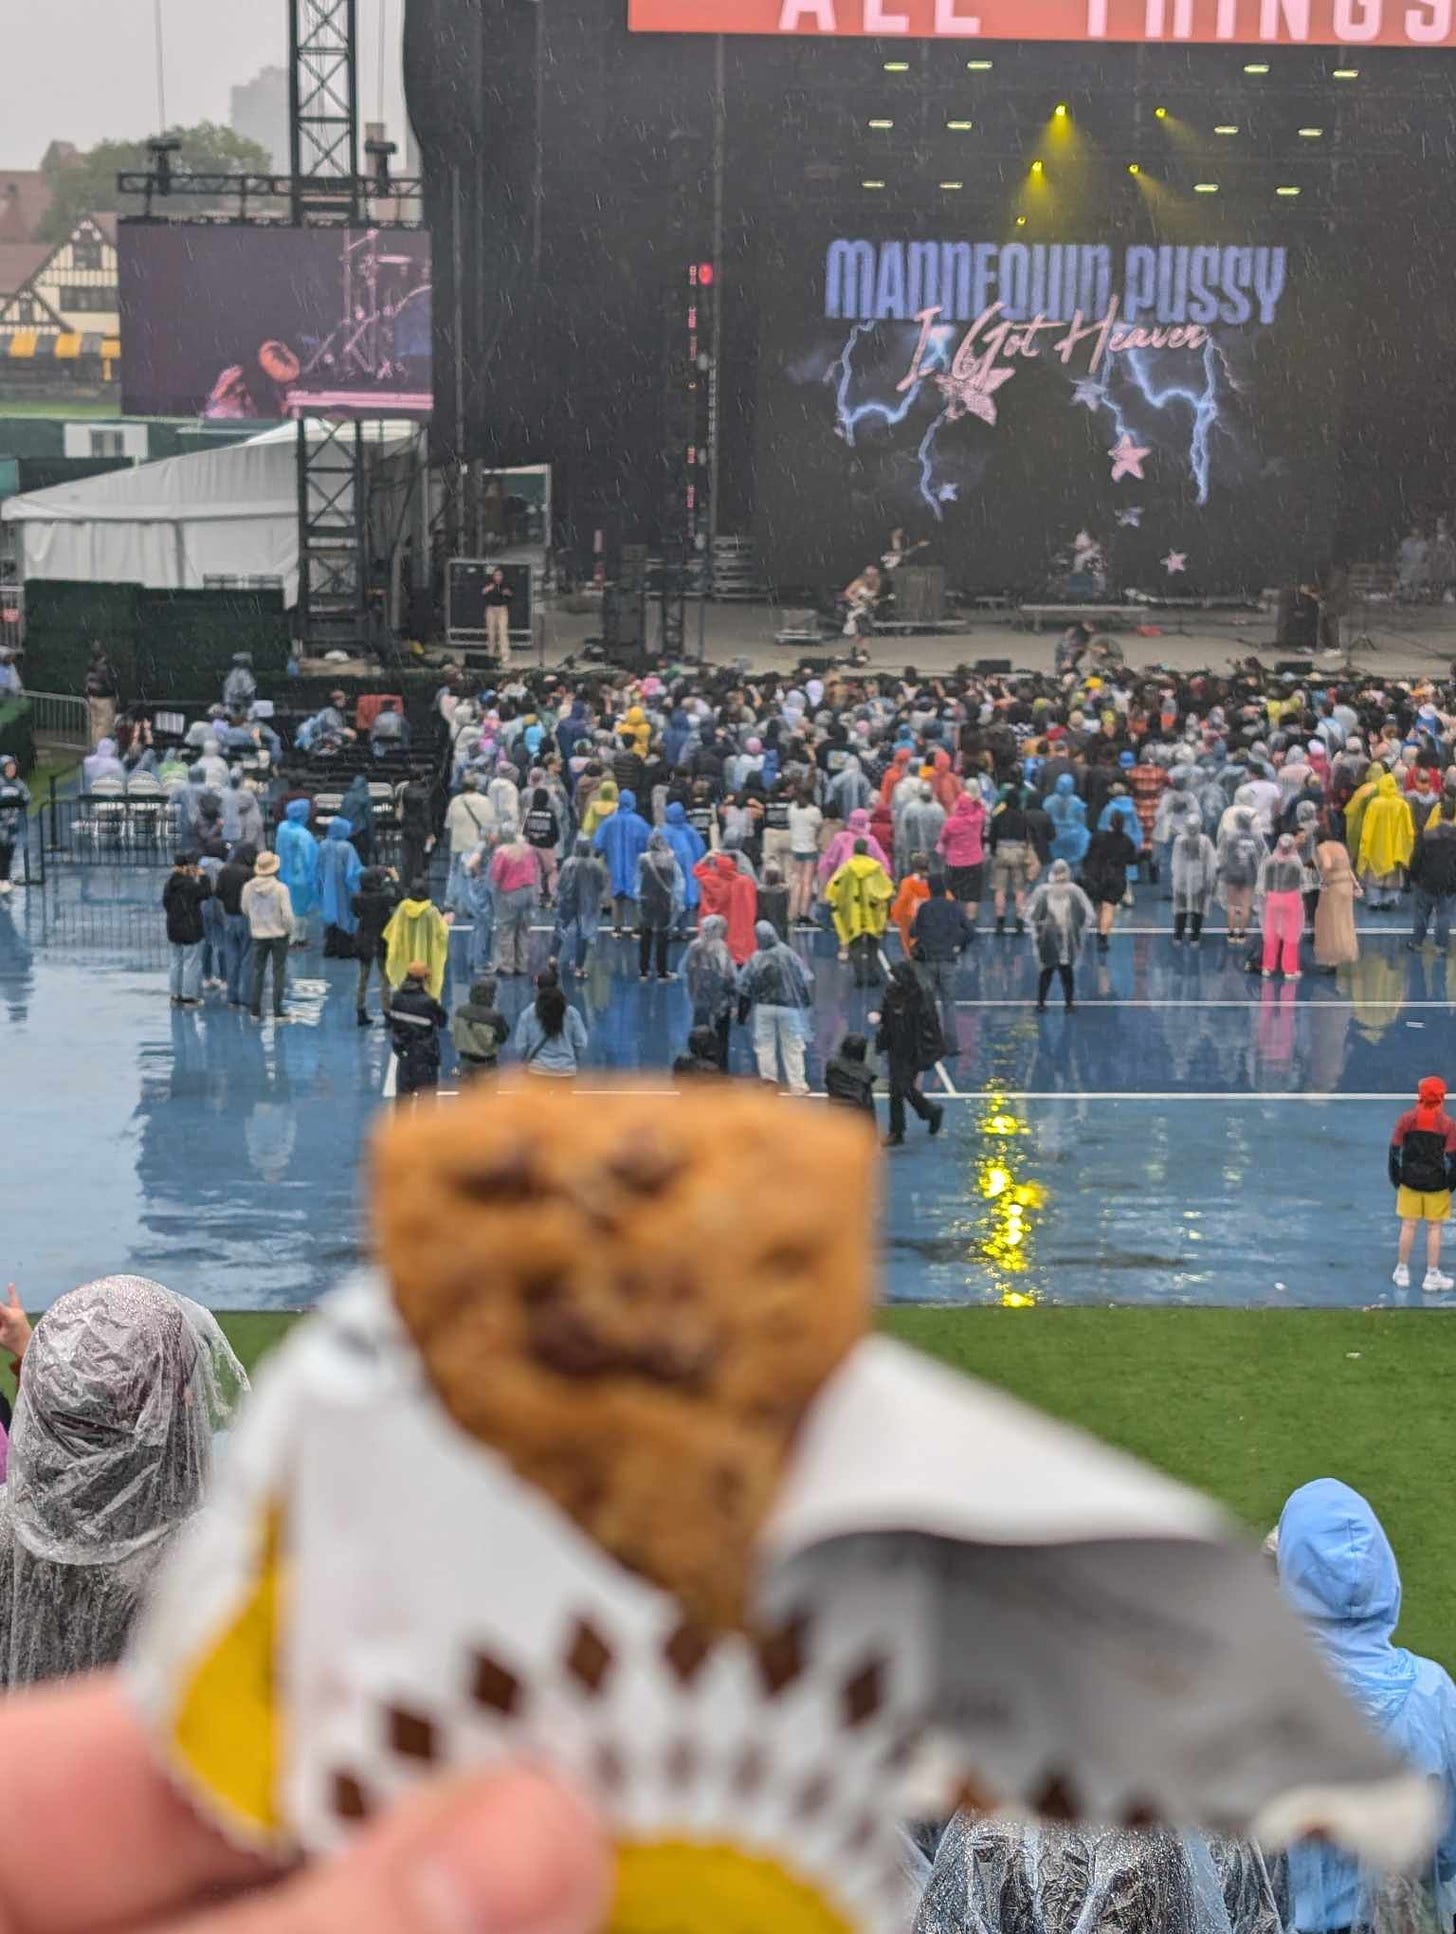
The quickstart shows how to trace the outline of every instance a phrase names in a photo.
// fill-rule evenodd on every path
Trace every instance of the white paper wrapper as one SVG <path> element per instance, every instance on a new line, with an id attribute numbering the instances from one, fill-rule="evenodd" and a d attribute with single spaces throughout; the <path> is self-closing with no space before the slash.
<path id="1" fill-rule="evenodd" d="M 1433 1822 L 1425 1784 L 1398 1771 L 1315 1661 L 1262 1565 L 1201 1498 L 887 1342 L 866 1342 L 820 1399 L 764 1543 L 761 1636 L 702 1643 L 669 1595 L 625 1571 L 442 1411 L 378 1276 L 362 1275 L 283 1348 L 226 1462 L 219 1496 L 179 1550 L 133 1652 L 130 1676 L 180 1778 L 239 1837 L 324 1851 L 424 1777 L 522 1755 L 557 1765 L 596 1798 L 624 1846 L 620 1928 L 670 1891 L 697 1905 L 682 1924 L 712 1930 L 719 1889 L 778 1930 L 903 1927 L 909 1905 L 897 1824 L 967 1779 L 1003 1798 L 1111 1821 L 1150 1816 L 1244 1833 L 1264 1822 L 1328 1829 L 1363 1856 L 1403 1861 L 1420 1853 Z"/>

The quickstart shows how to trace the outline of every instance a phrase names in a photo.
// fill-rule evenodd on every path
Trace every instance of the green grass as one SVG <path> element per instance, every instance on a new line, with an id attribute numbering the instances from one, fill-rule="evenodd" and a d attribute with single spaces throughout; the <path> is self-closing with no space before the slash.
<path id="1" fill-rule="evenodd" d="M 1219 1498 L 1259 1537 L 1271 1527 L 1289 1490 L 1315 1476 L 1340 1476 L 1367 1495 L 1385 1522 L 1401 1563 L 1405 1589 L 1402 1640 L 1456 1670 L 1456 1514 L 1450 1507 L 1450 1450 L 1456 1393 L 1456 1321 L 1440 1312 L 1277 1311 L 1105 1309 L 895 1309 L 883 1319 L 889 1333 L 1092 1432 Z M 222 1318 L 242 1358 L 252 1364 L 294 1320 L 286 1315 L 255 1314 Z"/>
<path id="2" fill-rule="evenodd" d="M 0 417 L 49 419 L 71 421 L 111 419 L 121 415 L 118 396 L 50 400 L 4 396 L 0 393 Z"/>

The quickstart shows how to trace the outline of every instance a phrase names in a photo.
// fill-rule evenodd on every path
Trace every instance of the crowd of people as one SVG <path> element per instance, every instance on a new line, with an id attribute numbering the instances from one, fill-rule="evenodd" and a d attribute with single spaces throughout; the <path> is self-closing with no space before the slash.
<path id="1" fill-rule="evenodd" d="M 1201 948 L 1217 903 L 1226 940 L 1250 971 L 1293 981 L 1358 959 L 1357 901 L 1388 909 L 1409 895 L 1411 948 L 1448 946 L 1456 891 L 1456 787 L 1450 695 L 1424 683 L 1299 685 L 1249 664 L 1228 677 L 1133 670 L 1074 648 L 1051 675 L 748 675 L 706 671 L 636 680 L 534 673 L 480 694 L 452 669 L 436 696 L 450 797 L 437 820 L 426 787 L 406 788 L 399 867 L 384 867 L 367 773 L 320 826 L 306 784 L 280 787 L 265 808 L 210 736 L 176 803 L 184 843 L 164 895 L 175 1001 L 196 1004 L 210 985 L 260 1018 L 269 970 L 274 1014 L 284 1014 L 288 949 L 320 937 L 326 955 L 358 961 L 357 1018 L 366 1025 L 373 978 L 387 1012 L 412 982 L 445 1018 L 390 1021 L 409 1093 L 430 1085 L 443 1033 L 458 1031 L 442 1004 L 454 926 L 471 1009 L 494 1008 L 482 985 L 530 975 L 532 930 L 548 930 L 548 987 L 536 989 L 543 1043 L 513 1036 L 496 1047 L 541 1071 L 568 1072 L 588 1050 L 567 991 L 602 952 L 631 944 L 642 981 L 686 981 L 691 1035 L 681 1059 L 728 1069 L 732 1026 L 747 1025 L 758 1075 L 802 1094 L 814 996 L 813 935 L 826 928 L 854 985 L 881 1002 L 862 1030 L 890 1079 L 892 1139 L 901 1138 L 906 1105 L 939 1124 L 914 1084 L 953 1049 L 957 979 L 979 944 L 1024 936 L 1035 955 L 1037 1009 L 1057 990 L 1070 1014 L 1083 954 L 1107 951 L 1136 893 L 1170 902 L 1169 947 Z"/>

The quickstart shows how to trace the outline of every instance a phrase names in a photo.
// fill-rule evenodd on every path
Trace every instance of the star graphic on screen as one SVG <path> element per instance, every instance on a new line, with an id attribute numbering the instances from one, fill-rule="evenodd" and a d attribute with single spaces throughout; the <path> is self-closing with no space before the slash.
<path id="1" fill-rule="evenodd" d="M 1187 566 L 1187 554 L 1171 551 L 1162 561 L 1165 571 L 1170 575 L 1185 573 Z"/>
<path id="2" fill-rule="evenodd" d="M 1141 481 L 1144 475 L 1142 467 L 1143 460 L 1151 453 L 1150 448 L 1137 445 L 1129 434 L 1124 432 L 1117 443 L 1108 453 L 1112 460 L 1111 480 L 1115 482 L 1127 476 L 1131 476 Z"/>
<path id="3" fill-rule="evenodd" d="M 1116 521 L 1121 526 L 1127 528 L 1140 528 L 1143 511 L 1143 506 L 1134 506 L 1116 511 Z"/>
<path id="4" fill-rule="evenodd" d="M 940 486 L 937 494 L 939 502 L 946 503 L 953 503 L 958 501 L 958 486 L 953 483 L 947 483 Z"/>
<path id="5" fill-rule="evenodd" d="M 1079 404 L 1091 411 L 1098 409 L 1106 400 L 1106 389 L 1090 377 L 1076 380 L 1072 401 L 1074 406 Z"/>
<path id="6" fill-rule="evenodd" d="M 992 369 L 977 367 L 969 376 L 957 376 L 953 373 L 937 378 L 938 384 L 947 400 L 947 419 L 952 420 L 972 414 L 992 427 L 997 424 L 998 414 L 994 393 L 1016 373 L 1012 368 Z"/>

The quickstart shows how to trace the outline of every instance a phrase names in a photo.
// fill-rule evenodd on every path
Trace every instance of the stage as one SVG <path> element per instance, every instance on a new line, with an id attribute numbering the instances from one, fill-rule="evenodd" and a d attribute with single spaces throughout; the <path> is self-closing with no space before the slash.
<path id="1" fill-rule="evenodd" d="M 1218 611 L 1149 614 L 1160 636 L 1119 629 L 1114 635 L 1130 666 L 1165 665 L 1184 673 L 1204 669 L 1226 672 L 1233 661 L 1256 653 L 1267 666 L 1294 655 L 1277 648 L 1273 613 Z M 872 669 L 898 673 L 909 664 L 921 671 L 944 672 L 985 659 L 1010 660 L 1014 670 L 1051 671 L 1058 633 L 1054 628 L 1038 633 L 1019 627 L 1015 610 L 970 613 L 961 631 L 872 638 L 866 641 Z M 1374 606 L 1346 627 L 1350 635 L 1369 637 L 1354 653 L 1356 672 L 1394 678 L 1447 678 L 1456 655 L 1456 605 L 1424 607 Z M 707 603 L 704 613 L 705 658 L 718 667 L 743 660 L 755 671 L 790 670 L 805 658 L 824 661 L 848 651 L 849 641 L 833 636 L 820 646 L 774 643 L 791 607 L 773 604 Z M 567 612 L 558 600 L 545 601 L 545 663 L 555 668 L 570 658 L 581 664 L 587 640 L 600 633 L 600 610 Z M 693 599 L 687 606 L 686 658 L 698 656 L 699 606 Z M 1345 659 L 1322 656 L 1313 659 L 1316 680 L 1340 676 Z M 513 652 L 513 663 L 524 668 L 538 663 L 537 653 Z M 656 609 L 649 607 L 649 641 L 657 636 Z"/>

